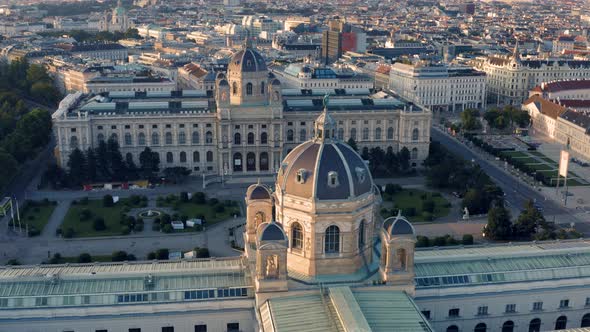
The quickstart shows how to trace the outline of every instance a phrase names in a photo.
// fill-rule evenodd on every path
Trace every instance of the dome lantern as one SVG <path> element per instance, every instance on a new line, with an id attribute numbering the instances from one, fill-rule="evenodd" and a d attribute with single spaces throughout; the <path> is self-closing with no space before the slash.
<path id="1" fill-rule="evenodd" d="M 315 131 L 315 139 L 321 141 L 329 139 L 334 139 L 336 130 L 336 123 L 334 119 L 328 114 L 329 95 L 325 95 L 323 99 L 324 110 L 320 116 L 316 119 L 314 127 Z"/>

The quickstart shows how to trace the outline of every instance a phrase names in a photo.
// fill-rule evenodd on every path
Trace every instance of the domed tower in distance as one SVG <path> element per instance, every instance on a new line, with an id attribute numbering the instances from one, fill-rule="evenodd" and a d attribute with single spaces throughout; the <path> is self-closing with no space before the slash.
<path id="1" fill-rule="evenodd" d="M 268 70 L 264 59 L 261 54 L 254 49 L 251 44 L 249 39 L 247 38 L 242 49 L 233 55 L 229 63 L 227 73 L 231 93 L 230 98 L 231 105 L 267 105 L 269 100 L 268 91 Z"/>
<path id="2" fill-rule="evenodd" d="M 336 123 L 327 111 L 327 98 L 324 99 L 325 110 L 315 121 L 315 137 L 299 145 L 286 156 L 278 173 L 274 195 L 275 201 L 276 221 L 282 225 L 289 238 L 288 259 L 288 270 L 307 277 L 314 277 L 320 275 L 355 273 L 371 263 L 372 253 L 371 245 L 376 213 L 380 196 L 376 192 L 370 172 L 366 164 L 356 151 L 335 137 Z"/>
<path id="3" fill-rule="evenodd" d="M 398 285 L 412 285 L 415 276 L 414 269 L 414 255 L 416 239 L 415 231 L 411 223 L 401 215 L 401 209 L 397 216 L 388 218 L 383 222 L 380 235 L 382 248 L 381 249 L 381 260 L 379 265 L 382 280 L 389 284 Z"/>

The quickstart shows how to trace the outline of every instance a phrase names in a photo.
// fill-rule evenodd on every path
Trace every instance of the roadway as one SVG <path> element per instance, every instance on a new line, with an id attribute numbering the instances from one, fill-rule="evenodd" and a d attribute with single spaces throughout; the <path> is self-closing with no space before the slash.
<path id="1" fill-rule="evenodd" d="M 493 162 L 488 160 L 483 156 L 475 152 L 454 138 L 444 133 L 437 128 L 433 127 L 431 131 L 431 135 L 432 139 L 438 141 L 443 145 L 451 152 L 458 155 L 467 160 L 472 160 L 476 163 L 502 188 L 506 195 L 505 200 L 507 204 L 511 209 L 513 216 L 521 210 L 527 201 L 533 199 L 540 203 L 544 210 L 544 214 L 550 222 L 554 216 L 556 222 L 563 223 L 572 221 L 575 217 L 571 215 L 567 209 L 559 205 L 552 200 L 548 200 L 540 193 L 500 168 Z"/>

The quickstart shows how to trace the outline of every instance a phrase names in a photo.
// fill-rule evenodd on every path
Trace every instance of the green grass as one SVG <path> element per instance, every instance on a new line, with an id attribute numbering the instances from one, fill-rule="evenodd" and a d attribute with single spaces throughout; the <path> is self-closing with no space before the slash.
<path id="1" fill-rule="evenodd" d="M 502 151 L 501 154 L 515 158 L 525 157 L 529 157 L 529 155 L 527 153 L 519 151 Z"/>
<path id="2" fill-rule="evenodd" d="M 240 215 L 240 209 L 236 202 L 234 206 L 228 206 L 222 201 L 216 204 L 224 206 L 224 211 L 220 212 L 216 212 L 215 207 L 211 204 L 207 203 L 203 204 L 198 204 L 190 201 L 188 202 L 180 202 L 177 195 L 176 197 L 172 200 L 162 197 L 158 199 L 158 206 L 171 208 L 180 216 L 186 216 L 190 219 L 195 218 L 204 217 L 207 225 L 211 225 L 227 219 L 232 218 L 234 214 Z M 191 228 L 185 228 L 184 232 L 190 232 L 195 231 Z M 178 233 L 183 231 L 174 231 Z"/>
<path id="3" fill-rule="evenodd" d="M 423 214 L 423 202 L 422 195 L 426 195 L 426 200 L 432 199 L 434 202 L 434 211 L 432 214 L 432 219 L 434 220 L 438 218 L 446 216 L 449 214 L 450 204 L 444 197 L 436 195 L 433 193 L 415 189 L 403 189 L 403 190 L 394 194 L 391 198 L 393 205 L 392 209 L 388 210 L 386 214 L 382 214 L 384 218 L 397 214 L 397 210 L 401 208 L 406 218 L 412 222 L 422 222 L 429 221 Z M 415 208 L 415 215 L 413 216 L 406 215 L 405 211 L 412 208 Z"/>
<path id="4" fill-rule="evenodd" d="M 22 228 L 26 230 L 26 224 L 28 224 L 28 228 L 30 236 L 35 236 L 42 232 L 44 228 L 48 222 L 56 206 L 51 202 L 40 202 L 36 201 L 29 204 L 22 209 L 20 213 L 21 223 Z M 19 225 L 18 221 L 16 221 L 16 225 Z"/>
<path id="5" fill-rule="evenodd" d="M 75 205 L 72 205 L 68 211 L 61 226 L 62 232 L 65 232 L 68 228 L 72 228 L 75 231 L 73 237 L 85 237 L 108 236 L 121 235 L 121 232 L 123 225 L 119 224 L 120 216 L 128 208 L 125 204 L 125 199 L 122 199 L 112 207 L 104 207 L 102 200 L 89 200 L 87 204 L 85 205 L 79 202 Z M 101 231 L 94 230 L 93 226 L 93 222 L 97 217 L 101 217 L 105 220 L 106 229 Z M 91 210 L 92 216 L 89 220 L 80 221 L 80 213 L 84 209 Z"/>
<path id="6" fill-rule="evenodd" d="M 521 162 L 525 164 L 532 164 L 539 163 L 537 160 L 531 157 L 518 157 L 514 158 L 513 156 L 513 160 L 519 162 Z"/>
<path id="7" fill-rule="evenodd" d="M 554 171 L 556 174 L 557 170 L 556 171 L 557 166 L 555 165 L 550 165 L 538 163 L 533 163 L 535 164 L 527 164 L 527 166 L 535 170 L 540 171 Z"/>

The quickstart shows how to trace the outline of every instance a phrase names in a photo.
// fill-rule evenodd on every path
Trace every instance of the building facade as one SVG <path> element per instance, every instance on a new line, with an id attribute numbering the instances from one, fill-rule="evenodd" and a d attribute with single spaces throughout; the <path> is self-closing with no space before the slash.
<path id="1" fill-rule="evenodd" d="M 521 60 L 517 45 L 512 56 L 492 56 L 480 59 L 476 63 L 476 67 L 480 70 L 486 72 L 487 91 L 488 105 L 519 105 L 528 98 L 530 90 L 544 82 L 560 80 L 567 80 L 586 79 L 590 78 L 590 61 L 586 60 L 567 60 L 563 59 L 533 60 Z"/>
<path id="2" fill-rule="evenodd" d="M 412 64 L 396 63 L 391 66 L 389 73 L 389 88 L 405 99 L 432 110 L 461 111 L 468 108 L 479 109 L 485 108 L 486 75 L 467 67 L 451 67 L 444 65 Z"/>
<path id="3" fill-rule="evenodd" d="M 160 154 L 161 168 L 182 166 L 192 170 L 193 174 L 232 175 L 269 175 L 277 172 L 285 155 L 296 146 L 314 136 L 314 119 L 322 112 L 321 98 L 327 93 L 334 95 L 328 107 L 338 122 L 337 137 L 342 140 L 354 139 L 360 148 L 379 147 L 397 152 L 405 146 L 410 152 L 413 166 L 418 167 L 427 156 L 430 137 L 431 113 L 393 98 L 383 99 L 371 99 L 368 89 L 362 93 L 353 89 L 348 92 L 338 89 L 283 89 L 279 80 L 269 72 L 261 55 L 249 46 L 232 57 L 226 74 L 217 74 L 215 92 L 190 90 L 178 91 L 142 91 L 106 92 L 99 95 L 77 93 L 66 97 L 53 117 L 58 146 L 60 163 L 65 166 L 72 149 L 95 147 L 103 140 L 117 139 L 123 153 L 138 163 L 139 155 L 147 146 Z"/>

